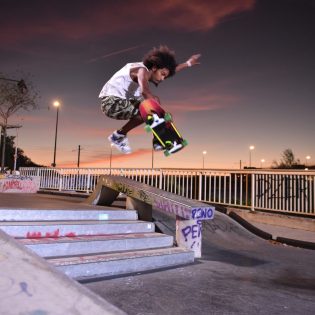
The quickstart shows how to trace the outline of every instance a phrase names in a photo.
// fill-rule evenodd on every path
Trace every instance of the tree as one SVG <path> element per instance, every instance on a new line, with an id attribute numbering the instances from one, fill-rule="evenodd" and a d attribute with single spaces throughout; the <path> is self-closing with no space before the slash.
<path id="1" fill-rule="evenodd" d="M 17 80 L 9 78 L 5 74 L 0 74 L 0 122 L 2 139 L 1 140 L 2 145 L 1 156 L 1 170 L 4 171 L 5 161 L 5 151 L 6 147 L 5 142 L 7 138 L 6 135 L 6 131 L 8 127 L 8 121 L 10 117 L 20 110 L 24 110 L 28 111 L 37 108 L 38 92 L 34 88 L 33 83 L 28 79 L 22 80 Z"/>
<path id="2" fill-rule="evenodd" d="M 290 169 L 295 168 L 297 169 L 305 167 L 304 166 L 300 164 L 300 160 L 295 158 L 295 156 L 292 150 L 293 149 L 287 149 L 282 152 L 280 163 L 279 163 L 276 161 L 273 162 L 275 168 L 283 168 L 285 169 L 292 168 Z"/>
<path id="3" fill-rule="evenodd" d="M 13 170 L 14 168 L 14 159 L 16 148 L 14 140 L 16 138 L 13 136 L 7 136 L 5 141 L 6 145 L 5 152 L 5 164 L 9 169 Z M 23 150 L 21 148 L 17 148 L 17 164 L 16 162 L 17 169 L 20 167 L 39 167 L 42 165 L 39 165 L 33 162 L 29 157 L 25 155 Z"/>

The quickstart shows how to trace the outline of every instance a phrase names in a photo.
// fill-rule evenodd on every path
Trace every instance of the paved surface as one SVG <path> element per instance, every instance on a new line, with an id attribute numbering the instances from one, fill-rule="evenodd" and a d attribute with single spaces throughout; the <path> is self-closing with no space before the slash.
<path id="1" fill-rule="evenodd" d="M 279 237 L 284 237 L 286 236 L 296 240 L 300 240 L 315 243 L 315 232 L 302 230 L 301 229 L 285 227 L 280 226 L 255 222 L 253 225 L 264 231 L 265 231 L 273 235 L 274 238 Z"/>
<path id="2" fill-rule="evenodd" d="M 203 241 L 203 257 L 191 265 L 148 273 L 137 274 L 85 283 L 86 287 L 129 314 L 225 314 L 287 314 L 315 314 L 315 276 L 314 271 L 315 251 L 285 245 L 277 242 L 264 240 L 254 235 L 225 215 L 217 212 L 214 220 L 204 222 Z M 52 207 L 56 208 L 81 207 L 82 198 L 74 198 L 44 195 L 18 195 L 6 195 L 0 194 L 0 207 L 8 206 L 22 208 L 33 204 L 37 207 Z M 160 229 L 170 234 L 175 234 L 175 219 L 155 211 L 154 216 Z M 274 226 L 268 227 L 276 230 L 278 236 L 290 238 L 297 237 L 289 227 L 280 229 Z M 310 232 L 306 233 L 300 230 L 298 237 L 303 237 L 304 241 L 312 242 L 315 233 Z M 268 225 L 259 227 L 267 229 Z"/>

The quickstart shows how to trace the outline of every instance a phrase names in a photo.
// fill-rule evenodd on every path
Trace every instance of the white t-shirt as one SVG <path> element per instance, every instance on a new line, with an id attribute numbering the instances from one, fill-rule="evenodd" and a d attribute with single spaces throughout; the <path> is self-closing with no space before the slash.
<path id="1" fill-rule="evenodd" d="M 106 96 L 115 96 L 124 99 L 136 99 L 141 97 L 141 90 L 139 84 L 133 81 L 130 75 L 131 70 L 135 68 L 139 68 L 139 67 L 147 69 L 142 62 L 138 62 L 134 63 L 128 63 L 121 69 L 113 75 L 110 79 L 103 87 L 99 95 L 99 98 L 102 98 Z"/>

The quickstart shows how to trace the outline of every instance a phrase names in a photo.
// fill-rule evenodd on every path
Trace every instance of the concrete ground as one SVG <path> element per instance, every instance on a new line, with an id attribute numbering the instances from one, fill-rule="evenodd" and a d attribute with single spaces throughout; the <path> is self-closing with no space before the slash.
<path id="1" fill-rule="evenodd" d="M 298 315 L 315 314 L 315 276 L 314 271 L 315 251 L 285 245 L 277 242 L 264 240 L 254 235 L 225 215 L 216 212 L 215 220 L 204 223 L 202 257 L 192 265 L 149 273 L 137 274 L 116 278 L 85 283 L 86 287 L 105 298 L 111 303 L 129 314 L 147 315 L 160 314 L 194 314 L 225 315 L 240 314 L 244 315 L 263 314 L 274 314 Z M 155 210 L 154 218 L 163 223 L 166 232 L 175 233 L 174 220 L 169 220 Z M 284 236 L 291 238 L 290 230 L 286 230 Z"/>
<path id="2" fill-rule="evenodd" d="M 202 258 L 191 265 L 148 273 L 141 273 L 84 283 L 84 286 L 119 308 L 129 314 L 211 314 L 215 315 L 220 314 L 274 314 L 298 315 L 315 314 L 315 276 L 314 271 L 315 251 L 286 245 L 270 240 L 264 240 L 253 234 L 224 214 L 216 212 L 215 219 L 210 221 L 204 222 Z M 27 208 L 33 205 L 37 207 L 67 209 L 86 207 L 81 204 L 83 198 L 76 198 L 46 195 L 25 195 L 1 194 L 0 208 L 14 205 L 15 208 Z M 157 225 L 160 229 L 169 234 L 175 234 L 175 219 L 155 211 L 154 216 Z M 283 228 L 280 236 L 293 238 L 292 229 Z M 311 242 L 313 234 L 304 233 L 302 229 L 299 233 L 306 241 Z"/>

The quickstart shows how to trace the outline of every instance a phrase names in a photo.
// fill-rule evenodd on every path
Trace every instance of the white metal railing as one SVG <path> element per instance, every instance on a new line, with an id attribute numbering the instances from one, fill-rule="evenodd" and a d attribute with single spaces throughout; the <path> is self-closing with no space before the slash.
<path id="1" fill-rule="evenodd" d="M 123 176 L 188 198 L 210 203 L 247 208 L 253 210 L 258 209 L 315 216 L 315 171 L 251 170 L 220 170 L 176 169 L 149 169 L 127 168 L 122 169 L 108 168 L 20 168 L 21 175 L 40 175 L 40 188 L 45 189 L 81 191 L 88 193 L 94 190 L 98 179 L 101 175 L 110 174 Z"/>

